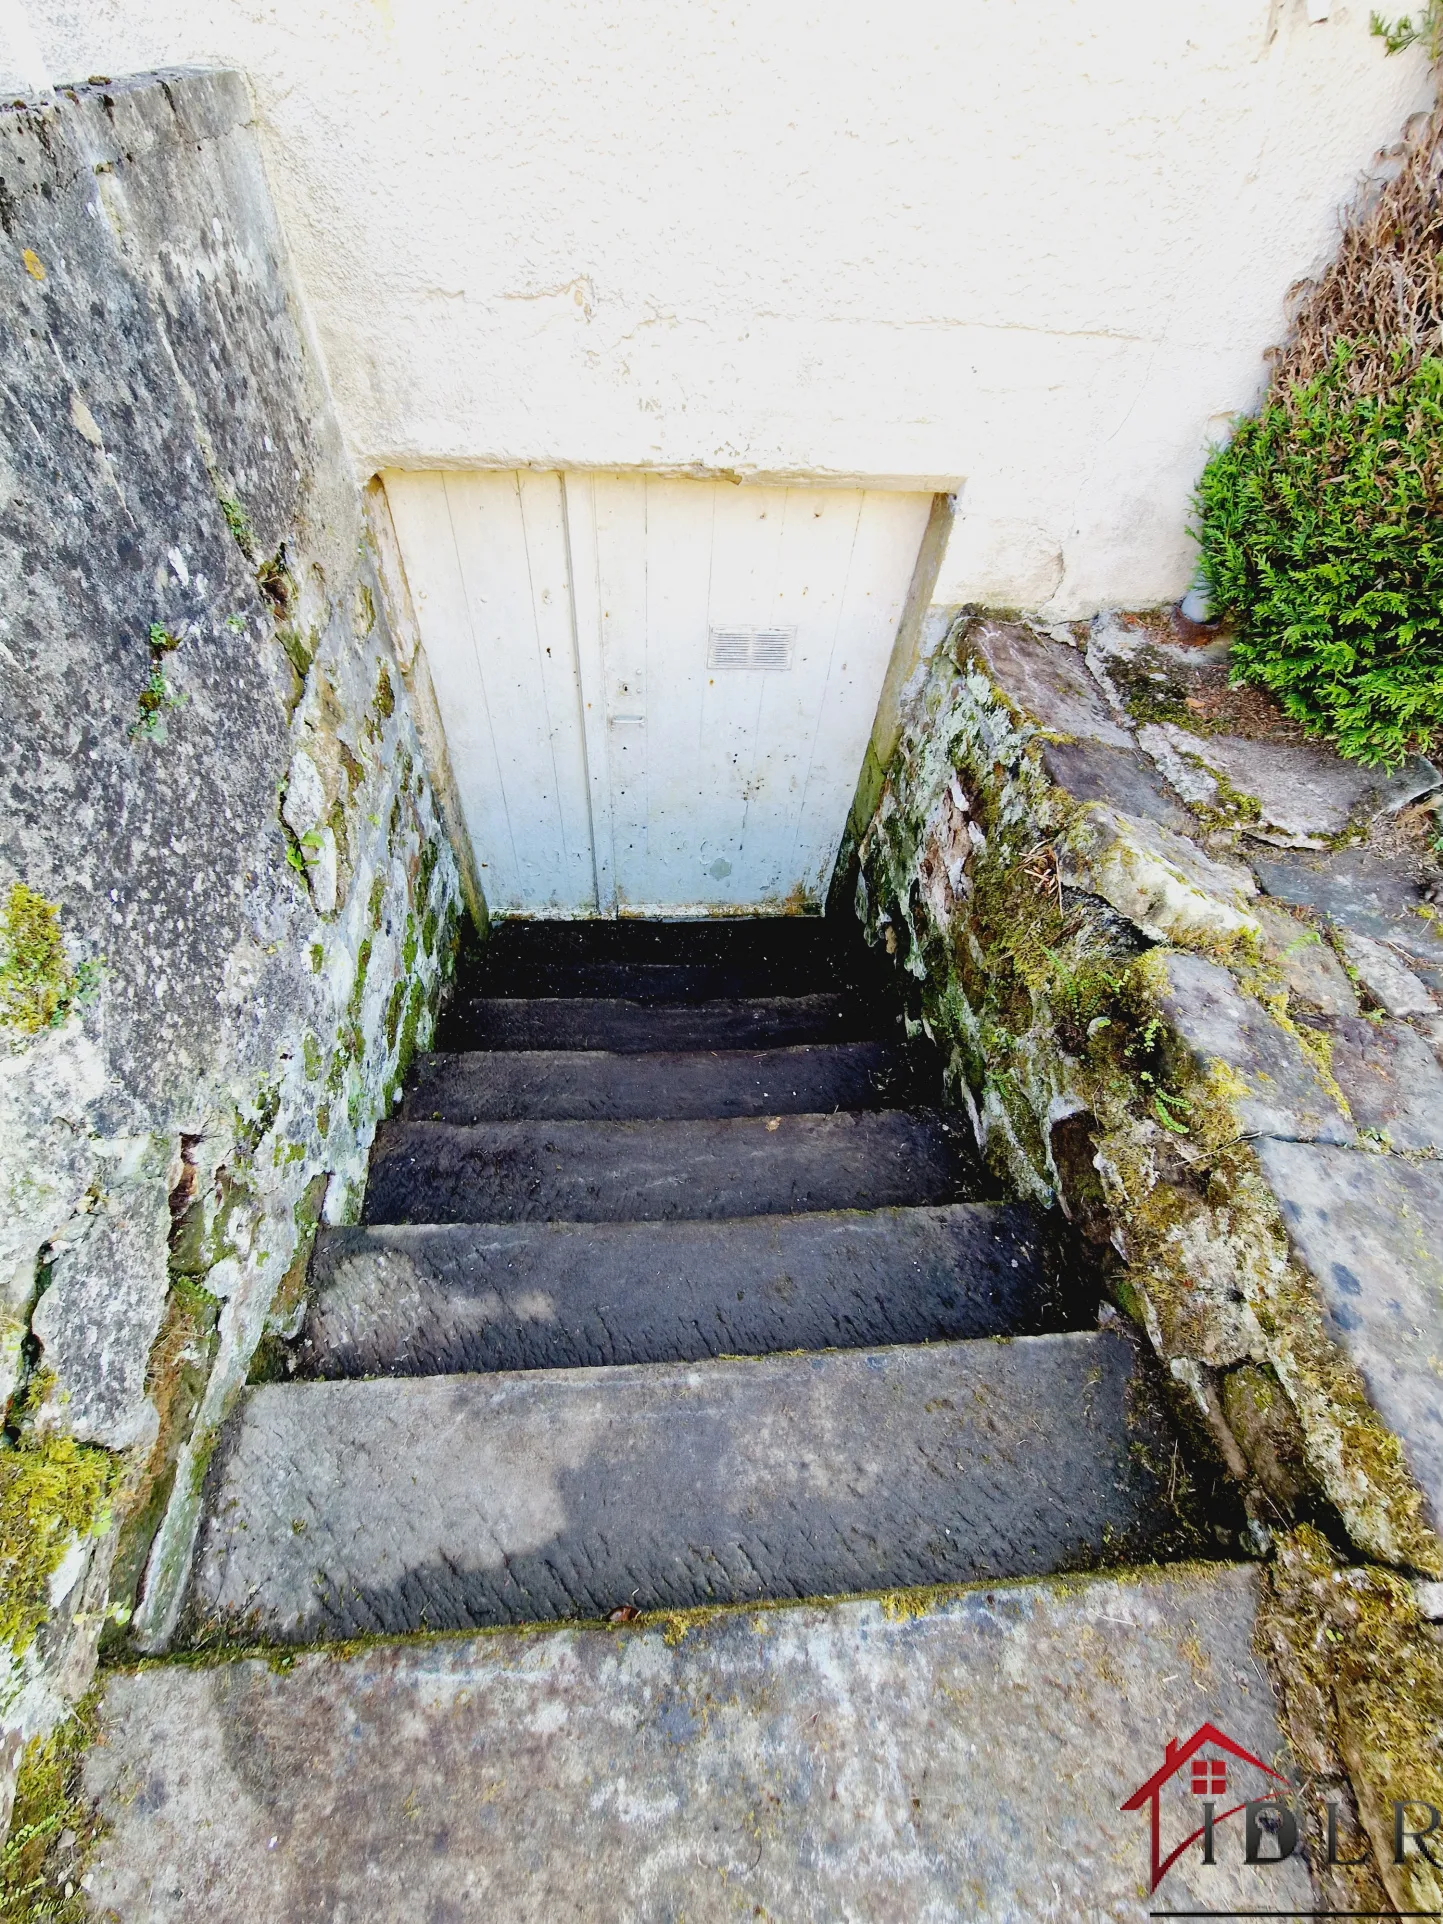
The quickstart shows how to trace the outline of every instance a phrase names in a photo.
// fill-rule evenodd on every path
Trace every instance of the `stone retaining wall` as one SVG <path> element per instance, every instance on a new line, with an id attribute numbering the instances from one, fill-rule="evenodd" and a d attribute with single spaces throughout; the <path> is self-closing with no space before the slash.
<path id="1" fill-rule="evenodd" d="M 1242 1485 L 1257 1553 L 1281 1544 L 1273 1652 L 1349 1638 L 1318 1600 L 1334 1573 L 1363 1588 L 1389 1633 L 1370 1632 L 1370 1649 L 1398 1656 L 1420 1706 L 1443 1677 L 1437 1634 L 1424 1622 L 1443 1573 L 1443 1426 L 1437 1392 L 1443 1345 L 1443 941 L 1431 801 L 1443 780 L 1425 761 L 1386 778 L 1344 764 L 1226 685 L 1225 645 L 1171 616 L 1043 630 L 1021 622 L 959 617 L 914 677 L 887 785 L 850 870 L 864 927 L 914 977 L 914 1018 L 944 1049 L 952 1097 L 970 1113 L 981 1149 L 1025 1196 L 1060 1207 L 1115 1263 L 1115 1299 L 1140 1321 L 1216 1452 Z M 1374 1673 L 1375 1699 L 1353 1690 L 1347 1770 L 1329 1670 L 1327 1690 L 1288 1701 L 1296 1748 L 1321 1777 L 1351 1778 L 1366 1819 L 1382 1824 L 1392 1778 L 1440 1781 L 1430 1728 Z M 1369 1701 L 1415 1739 L 1413 1747 L 1367 1722 Z"/>
<path id="2" fill-rule="evenodd" d="M 52 105 L 0 113 L 0 267 L 11 324 L 0 344 L 0 676 L 6 722 L 0 733 L 0 1291 L 7 1426 L 0 1462 L 0 1587 L 9 1651 L 4 1717 L 9 1762 L 88 1680 L 101 1633 L 162 1645 L 180 1599 L 206 1457 L 234 1392 L 298 1317 L 314 1225 L 353 1218 L 371 1139 L 415 1048 L 426 1044 L 454 942 L 460 885 L 384 613 L 356 488 L 291 283 L 238 75 L 176 73 L 65 90 Z"/>

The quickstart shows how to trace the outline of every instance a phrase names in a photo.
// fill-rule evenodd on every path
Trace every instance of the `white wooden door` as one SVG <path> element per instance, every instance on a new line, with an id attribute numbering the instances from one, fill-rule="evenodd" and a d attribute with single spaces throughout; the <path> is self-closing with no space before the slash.
<path id="1" fill-rule="evenodd" d="M 435 474 L 384 477 L 487 902 L 498 912 L 684 914 L 817 908 L 824 900 L 931 503 L 930 495 L 804 488 L 772 489 L 621 474 Z"/>

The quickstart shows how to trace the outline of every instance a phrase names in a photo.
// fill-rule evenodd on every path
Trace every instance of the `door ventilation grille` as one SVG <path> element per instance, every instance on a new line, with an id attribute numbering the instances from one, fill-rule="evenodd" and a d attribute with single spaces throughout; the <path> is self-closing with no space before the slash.
<path id="1" fill-rule="evenodd" d="M 792 668 L 796 633 L 796 627 L 762 627 L 712 626 L 709 631 L 708 668 L 718 670 L 743 669 L 785 671 Z"/>

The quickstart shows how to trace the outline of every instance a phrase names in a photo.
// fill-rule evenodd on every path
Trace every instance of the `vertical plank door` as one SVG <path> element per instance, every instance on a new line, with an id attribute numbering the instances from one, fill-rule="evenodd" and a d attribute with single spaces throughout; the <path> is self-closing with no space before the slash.
<path id="1" fill-rule="evenodd" d="M 573 531 L 584 522 L 594 543 L 594 605 L 577 604 L 578 628 L 594 620 L 599 635 L 615 893 L 622 913 L 678 914 L 816 908 L 824 900 L 931 504 L 930 495 L 809 488 L 778 489 L 617 474 L 566 477 L 568 504 L 584 489 L 588 505 L 569 514 Z"/>
<path id="2" fill-rule="evenodd" d="M 441 715 L 460 804 L 488 906 L 493 913 L 595 914 L 598 902 L 562 484 L 559 474 L 523 472 L 388 472 L 383 477 Z"/>
<path id="3" fill-rule="evenodd" d="M 929 495 L 816 488 L 768 488 L 620 473 L 420 472 L 384 476 L 464 815 L 489 906 L 497 913 L 686 915 L 816 909 L 823 904 L 931 505 Z"/>

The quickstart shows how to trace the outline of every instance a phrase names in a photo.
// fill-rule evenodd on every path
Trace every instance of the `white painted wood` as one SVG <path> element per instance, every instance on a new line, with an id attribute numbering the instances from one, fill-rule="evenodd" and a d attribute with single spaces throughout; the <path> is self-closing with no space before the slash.
<path id="1" fill-rule="evenodd" d="M 595 496 L 590 474 L 569 474 L 563 477 L 563 500 L 567 518 L 579 697 L 591 814 L 594 881 L 598 913 L 609 916 L 616 914 L 611 790 L 607 718 L 601 645 L 601 616 Z"/>
<path id="2" fill-rule="evenodd" d="M 928 495 L 798 487 L 777 489 L 629 474 L 482 474 L 385 477 L 486 897 L 499 912 L 679 914 L 818 908 L 824 899 L 932 499 Z M 717 656 L 745 666 L 708 664 L 715 631 L 739 633 Z M 788 665 L 763 667 L 747 636 L 765 630 L 759 658 Z"/>
<path id="3" fill-rule="evenodd" d="M 929 496 L 809 488 L 771 489 L 618 474 L 594 477 L 602 644 L 609 709 L 617 899 L 623 913 L 677 913 L 820 906 L 824 899 L 931 502 Z M 790 670 L 708 668 L 708 641 L 713 627 L 796 629 Z"/>
<path id="4" fill-rule="evenodd" d="M 446 735 L 455 781 L 487 904 L 495 912 L 596 913 L 598 900 L 573 618 L 566 518 L 560 477 L 554 473 L 386 473 L 385 483 Z"/>

